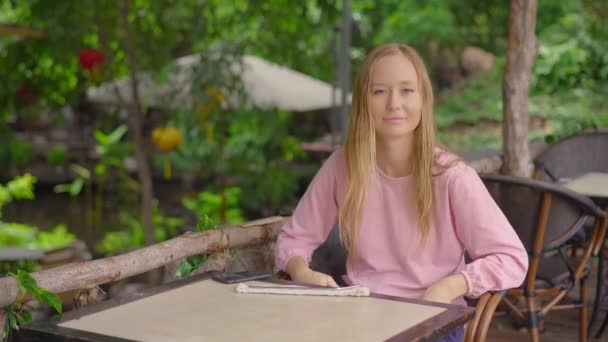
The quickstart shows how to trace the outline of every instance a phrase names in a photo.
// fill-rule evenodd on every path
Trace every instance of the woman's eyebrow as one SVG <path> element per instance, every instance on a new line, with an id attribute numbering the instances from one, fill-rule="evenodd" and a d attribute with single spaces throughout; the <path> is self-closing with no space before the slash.
<path id="1" fill-rule="evenodd" d="M 405 80 L 397 82 L 401 85 L 415 85 L 416 83 L 416 82 L 409 80 Z M 373 81 L 372 86 L 389 86 L 390 84 L 378 82 L 374 82 Z"/>

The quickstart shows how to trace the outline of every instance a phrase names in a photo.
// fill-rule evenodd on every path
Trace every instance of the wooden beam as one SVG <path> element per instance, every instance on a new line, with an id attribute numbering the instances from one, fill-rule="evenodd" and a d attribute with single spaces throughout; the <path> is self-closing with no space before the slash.
<path id="1" fill-rule="evenodd" d="M 32 28 L 14 25 L 8 24 L 0 23 L 0 35 L 15 36 L 23 38 L 37 38 L 42 36 L 46 33 L 41 30 Z"/>
<path id="2" fill-rule="evenodd" d="M 175 260 L 203 253 L 208 254 L 228 248 L 237 248 L 260 244 L 276 239 L 285 218 L 275 217 L 256 225 L 251 225 L 255 221 L 222 230 L 213 230 L 184 234 L 173 239 L 117 256 L 90 261 L 78 262 L 50 269 L 32 273 L 32 277 L 37 281 L 38 286 L 55 293 L 61 293 L 74 290 L 91 288 L 95 286 L 123 279 L 161 267 Z M 0 278 L 0 308 L 12 305 L 17 299 L 19 288 L 16 280 L 11 277 Z"/>

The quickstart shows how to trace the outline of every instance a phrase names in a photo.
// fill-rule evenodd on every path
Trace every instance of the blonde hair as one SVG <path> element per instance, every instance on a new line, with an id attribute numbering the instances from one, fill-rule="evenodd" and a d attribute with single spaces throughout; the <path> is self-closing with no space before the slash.
<path id="1" fill-rule="evenodd" d="M 349 256 L 353 256 L 358 236 L 362 209 L 368 185 L 376 173 L 376 139 L 372 116 L 368 109 L 368 97 L 371 90 L 372 69 L 375 62 L 383 57 L 397 54 L 401 54 L 412 62 L 416 70 L 422 103 L 421 121 L 414 131 L 414 147 L 412 153 L 412 159 L 416 163 L 412 174 L 415 181 L 415 201 L 421 237 L 424 244 L 428 236 L 431 224 L 433 201 L 432 176 L 432 169 L 436 164 L 435 147 L 439 145 L 436 141 L 433 114 L 433 96 L 432 85 L 422 58 L 413 48 L 404 44 L 397 44 L 393 43 L 379 46 L 369 53 L 359 71 L 353 89 L 351 115 L 344 149 L 348 180 L 348 186 L 343 203 L 339 210 L 339 225 L 341 242 L 349 252 Z"/>

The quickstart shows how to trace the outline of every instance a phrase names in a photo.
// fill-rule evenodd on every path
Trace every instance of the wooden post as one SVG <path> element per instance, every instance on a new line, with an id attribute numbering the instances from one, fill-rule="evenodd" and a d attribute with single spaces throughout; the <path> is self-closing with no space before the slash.
<path id="1" fill-rule="evenodd" d="M 152 220 L 153 210 L 153 187 L 151 171 L 146 155 L 142 129 L 142 121 L 144 116 L 141 110 L 141 103 L 138 88 L 138 83 L 136 75 L 137 69 L 136 67 L 134 46 L 128 18 L 129 14 L 129 0 L 124 0 L 122 9 L 123 41 L 123 47 L 127 56 L 127 63 L 129 66 L 132 97 L 133 101 L 127 106 L 129 114 L 129 127 L 133 136 L 138 175 L 141 186 L 141 214 L 143 225 L 146 245 L 151 245 L 155 243 L 154 232 L 154 228 Z"/>
<path id="2" fill-rule="evenodd" d="M 152 270 L 165 265 L 175 260 L 203 253 L 210 254 L 223 249 L 244 247 L 259 244 L 276 239 L 283 222 L 283 217 L 275 217 L 259 221 L 250 222 L 239 226 L 226 228 L 222 230 L 212 230 L 194 233 L 187 233 L 170 240 L 114 257 L 70 264 L 55 268 L 32 273 L 32 277 L 37 280 L 38 286 L 55 293 L 91 288 L 106 283 L 123 279 Z M 12 305 L 17 300 L 19 289 L 16 279 L 10 277 L 0 278 L 0 308 Z"/>
<path id="3" fill-rule="evenodd" d="M 509 18 L 509 39 L 502 93 L 503 99 L 503 152 L 504 156 L 503 173 L 526 177 L 530 177 L 533 171 L 528 143 L 529 116 L 528 101 L 529 88 L 537 47 L 535 32 L 537 0 L 511 0 Z"/>

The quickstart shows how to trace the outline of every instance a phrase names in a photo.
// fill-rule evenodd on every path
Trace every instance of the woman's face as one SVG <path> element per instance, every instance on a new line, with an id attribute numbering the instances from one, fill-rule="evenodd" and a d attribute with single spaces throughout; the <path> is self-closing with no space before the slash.
<path id="1" fill-rule="evenodd" d="M 421 121 L 422 101 L 416 70 L 412 62 L 400 53 L 382 57 L 375 62 L 372 67 L 371 89 L 368 98 L 369 109 L 373 119 L 376 136 L 384 140 L 390 140 L 408 137 L 414 131 Z"/>

